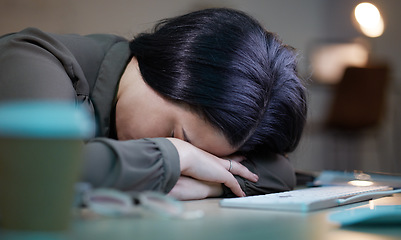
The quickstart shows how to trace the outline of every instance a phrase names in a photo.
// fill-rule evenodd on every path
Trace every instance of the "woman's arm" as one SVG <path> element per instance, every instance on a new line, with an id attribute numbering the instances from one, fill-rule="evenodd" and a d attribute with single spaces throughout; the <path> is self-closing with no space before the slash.
<path id="1" fill-rule="evenodd" d="M 178 153 L 174 146 L 165 138 L 158 138 L 120 141 L 107 138 L 96 138 L 91 140 L 85 145 L 84 152 L 84 159 L 85 159 L 82 178 L 83 181 L 88 182 L 94 187 L 110 187 L 125 190 L 132 190 L 137 191 L 150 190 L 164 192 L 169 192 L 173 187 L 177 181 L 180 175 L 180 166 Z"/>
<path id="2" fill-rule="evenodd" d="M 245 168 L 257 174 L 259 177 L 258 181 L 253 181 L 242 177 L 238 175 L 234 176 L 238 182 L 242 190 L 247 196 L 279 192 L 293 189 L 296 182 L 294 170 L 288 159 L 280 155 L 269 153 L 255 155 L 240 162 Z M 181 176 L 177 183 L 169 194 L 179 199 L 184 200 L 202 199 L 209 197 L 236 197 L 232 190 L 223 184 L 218 184 L 205 181 L 200 181 L 189 177 Z M 236 163 L 240 160 L 236 159 Z"/>
<path id="3" fill-rule="evenodd" d="M 232 166 L 230 170 L 230 162 L 225 159 L 217 157 L 200 149 L 195 147 L 189 143 L 175 138 L 169 138 L 176 148 L 180 157 L 180 168 L 182 176 L 200 181 L 207 182 L 207 185 L 214 188 L 209 194 L 216 194 L 219 190 L 214 187 L 221 185 L 222 184 L 229 189 L 237 196 L 245 196 L 245 194 L 241 188 L 241 187 L 234 175 L 240 176 L 248 181 L 255 182 L 258 180 L 258 176 L 250 171 L 238 161 L 231 161 Z M 193 196 L 195 190 L 189 188 L 180 193 L 176 189 L 170 194 L 174 196 L 174 192 L 177 193 L 176 197 L 183 199 L 187 199 L 187 197 L 179 197 L 179 194 L 188 195 L 186 194 Z M 198 197 L 196 199 L 201 198 L 201 196 L 206 194 L 206 192 L 197 192 Z"/>
<path id="4" fill-rule="evenodd" d="M 176 147 L 179 153 L 181 165 L 181 176 L 177 183 L 169 194 L 181 200 L 204 199 L 202 198 L 222 196 L 223 190 L 223 186 L 235 196 L 246 196 L 238 180 L 242 180 L 256 183 L 259 179 L 258 175 L 253 173 L 246 167 L 240 163 L 244 158 L 237 156 L 236 157 L 232 156 L 229 158 L 220 158 L 195 147 L 187 142 L 173 138 L 169 139 Z M 241 177 L 237 179 L 235 176 Z"/>
<path id="5" fill-rule="evenodd" d="M 170 192 L 176 184 L 180 185 L 185 184 L 185 180 L 193 179 L 204 182 L 215 191 L 220 192 L 206 192 L 207 188 L 199 188 L 198 190 L 190 189 L 181 194 L 198 194 L 195 199 L 202 198 L 200 194 L 205 194 L 208 196 L 221 193 L 221 183 L 231 190 L 237 196 L 245 196 L 237 180 L 233 175 L 238 175 L 249 181 L 256 181 L 258 177 L 238 162 L 233 162 L 232 170 L 228 172 L 230 164 L 228 160 L 222 159 L 203 151 L 184 141 L 173 138 L 156 138 L 124 141 L 120 141 L 104 138 L 98 138 L 90 141 L 85 147 L 85 163 L 83 177 L 83 181 L 89 182 L 95 187 L 111 187 L 126 190 L 133 190 L 137 191 L 150 190 L 165 192 Z M 178 180 L 181 174 L 183 176 L 179 182 Z"/>

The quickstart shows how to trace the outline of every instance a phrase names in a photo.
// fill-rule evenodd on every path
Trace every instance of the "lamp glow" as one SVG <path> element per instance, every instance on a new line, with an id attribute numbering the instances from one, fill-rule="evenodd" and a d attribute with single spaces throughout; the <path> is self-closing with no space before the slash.
<path id="1" fill-rule="evenodd" d="M 366 36 L 374 38 L 374 37 L 378 37 L 382 35 L 384 31 L 384 22 L 379 10 L 376 6 L 370 3 L 365 2 L 357 5 L 354 12 L 355 18 L 359 25 L 361 30 Z"/>
<path id="2" fill-rule="evenodd" d="M 373 182 L 372 181 L 360 180 L 351 180 L 353 181 L 349 181 L 348 184 L 355 186 L 364 187 L 373 185 Z"/>

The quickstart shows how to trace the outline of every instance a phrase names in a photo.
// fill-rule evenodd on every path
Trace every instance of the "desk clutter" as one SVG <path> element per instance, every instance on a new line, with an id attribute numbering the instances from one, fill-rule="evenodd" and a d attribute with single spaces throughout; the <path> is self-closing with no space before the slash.
<path id="1" fill-rule="evenodd" d="M 105 217 L 128 217 L 145 218 L 186 219 L 194 219 L 203 217 L 203 211 L 186 211 L 182 202 L 162 193 L 150 191 L 140 192 L 124 192 L 114 189 L 106 188 L 92 189 L 85 183 L 77 183 L 76 200 L 77 207 L 84 207 L 93 214 Z"/>

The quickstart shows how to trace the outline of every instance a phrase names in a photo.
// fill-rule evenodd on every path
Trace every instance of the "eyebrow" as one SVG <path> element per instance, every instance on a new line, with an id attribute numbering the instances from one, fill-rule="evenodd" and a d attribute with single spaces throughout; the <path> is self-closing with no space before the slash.
<path id="1" fill-rule="evenodd" d="M 191 143 L 191 142 L 188 137 L 183 127 L 182 130 L 184 138 L 184 142 L 185 141 L 189 143 Z"/>

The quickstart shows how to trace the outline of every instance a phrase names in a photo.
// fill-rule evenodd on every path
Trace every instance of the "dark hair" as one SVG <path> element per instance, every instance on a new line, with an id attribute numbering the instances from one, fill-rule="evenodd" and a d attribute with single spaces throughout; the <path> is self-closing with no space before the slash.
<path id="1" fill-rule="evenodd" d="M 232 146 L 237 147 L 244 151 L 250 151 L 258 145 L 268 146 L 271 151 L 281 152 L 294 148 L 299 139 L 303 128 L 306 111 L 304 97 L 304 89 L 296 75 L 295 58 L 292 49 L 281 44 L 275 35 L 263 29 L 257 21 L 245 14 L 235 9 L 208 9 L 194 12 L 174 18 L 161 21 L 151 33 L 142 33 L 130 42 L 131 55 L 137 58 L 141 74 L 148 85 L 164 96 L 172 100 L 186 103 L 225 135 Z"/>

